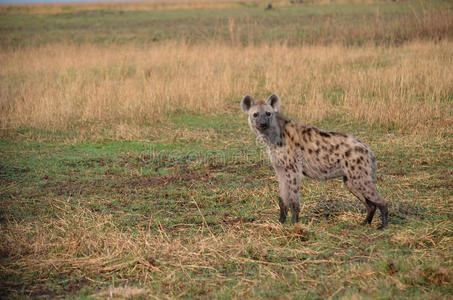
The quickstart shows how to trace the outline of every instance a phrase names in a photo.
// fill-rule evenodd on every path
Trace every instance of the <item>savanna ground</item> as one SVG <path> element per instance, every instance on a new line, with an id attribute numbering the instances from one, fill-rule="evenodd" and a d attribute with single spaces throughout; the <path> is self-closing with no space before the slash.
<path id="1" fill-rule="evenodd" d="M 273 1 L 273 10 L 264 10 L 268 2 L 250 1 L 178 1 L 167 3 L 115 3 L 0 6 L 0 209 L 0 297 L 5 298 L 274 298 L 342 298 L 346 299 L 381 298 L 451 299 L 453 291 L 453 12 L 450 1 L 293 1 Z M 274 91 L 281 96 L 285 114 L 322 128 L 352 133 L 372 147 L 378 160 L 377 187 L 390 202 L 390 225 L 385 231 L 377 231 L 379 214 L 371 227 L 358 225 L 366 215 L 362 206 L 343 186 L 342 181 L 318 182 L 306 180 L 302 183 L 301 224 L 294 225 L 278 223 L 277 181 L 261 145 L 256 143 L 238 104 L 245 92 L 263 98 Z"/>

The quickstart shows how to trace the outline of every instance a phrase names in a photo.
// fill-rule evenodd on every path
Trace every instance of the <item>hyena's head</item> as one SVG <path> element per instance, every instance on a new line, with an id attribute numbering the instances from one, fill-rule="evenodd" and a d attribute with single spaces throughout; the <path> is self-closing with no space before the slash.
<path id="1" fill-rule="evenodd" d="M 241 102 L 241 107 L 244 112 L 248 115 L 248 119 L 249 125 L 252 130 L 263 134 L 275 127 L 278 126 L 277 121 L 275 114 L 279 109 L 281 104 L 281 100 L 276 94 L 272 94 L 266 101 L 259 101 L 255 102 L 253 98 L 249 95 L 245 95 Z"/>

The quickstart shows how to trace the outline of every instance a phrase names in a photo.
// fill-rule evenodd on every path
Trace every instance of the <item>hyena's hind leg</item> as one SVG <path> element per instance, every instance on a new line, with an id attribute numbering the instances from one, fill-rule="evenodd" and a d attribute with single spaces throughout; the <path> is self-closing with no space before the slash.
<path id="1" fill-rule="evenodd" d="M 373 182 L 367 180 L 366 184 L 361 181 L 356 179 L 354 180 L 345 177 L 344 180 L 346 185 L 351 193 L 355 195 L 365 206 L 367 210 L 367 215 L 362 224 L 371 224 L 373 218 L 376 210 L 376 207 L 380 209 L 381 213 L 381 219 L 382 223 L 379 229 L 382 229 L 388 225 L 388 208 L 387 201 L 382 197 L 378 193 Z"/>
<path id="2" fill-rule="evenodd" d="M 376 210 L 376 205 L 375 205 L 369 201 L 367 201 L 365 197 L 357 190 L 351 182 L 345 175 L 343 178 L 344 182 L 349 191 L 355 196 L 363 203 L 366 208 L 367 212 L 367 216 L 366 217 L 362 223 L 362 225 L 371 224 L 373 218 Z"/>
<path id="3" fill-rule="evenodd" d="M 366 205 L 367 211 L 367 215 L 365 219 L 362 223 L 363 225 L 370 224 L 371 224 L 376 210 L 376 205 L 368 201 L 367 202 L 367 207 Z"/>
<path id="4" fill-rule="evenodd" d="M 373 183 L 371 188 L 365 191 L 365 196 L 367 201 L 370 201 L 378 207 L 381 213 L 381 224 L 378 228 L 378 229 L 382 229 L 386 227 L 388 224 L 388 203 L 377 191 L 377 190 Z"/>

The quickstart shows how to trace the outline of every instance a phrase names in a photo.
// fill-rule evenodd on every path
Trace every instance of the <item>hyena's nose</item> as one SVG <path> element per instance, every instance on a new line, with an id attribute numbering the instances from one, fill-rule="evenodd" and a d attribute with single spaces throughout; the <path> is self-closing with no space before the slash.
<path id="1" fill-rule="evenodd" d="M 258 123 L 258 126 L 262 129 L 266 129 L 268 127 L 268 123 L 266 122 L 262 122 Z"/>

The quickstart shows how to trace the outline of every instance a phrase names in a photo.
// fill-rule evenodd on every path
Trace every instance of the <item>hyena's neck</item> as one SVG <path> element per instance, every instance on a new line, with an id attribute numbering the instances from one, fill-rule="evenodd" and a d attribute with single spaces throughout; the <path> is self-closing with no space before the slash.
<path id="1" fill-rule="evenodd" d="M 275 118 L 273 122 L 269 128 L 264 132 L 260 132 L 256 130 L 257 135 L 261 137 L 265 143 L 269 146 L 277 146 L 279 147 L 285 145 L 284 135 L 286 124 L 290 122 L 290 119 L 280 113 L 276 113 Z"/>

